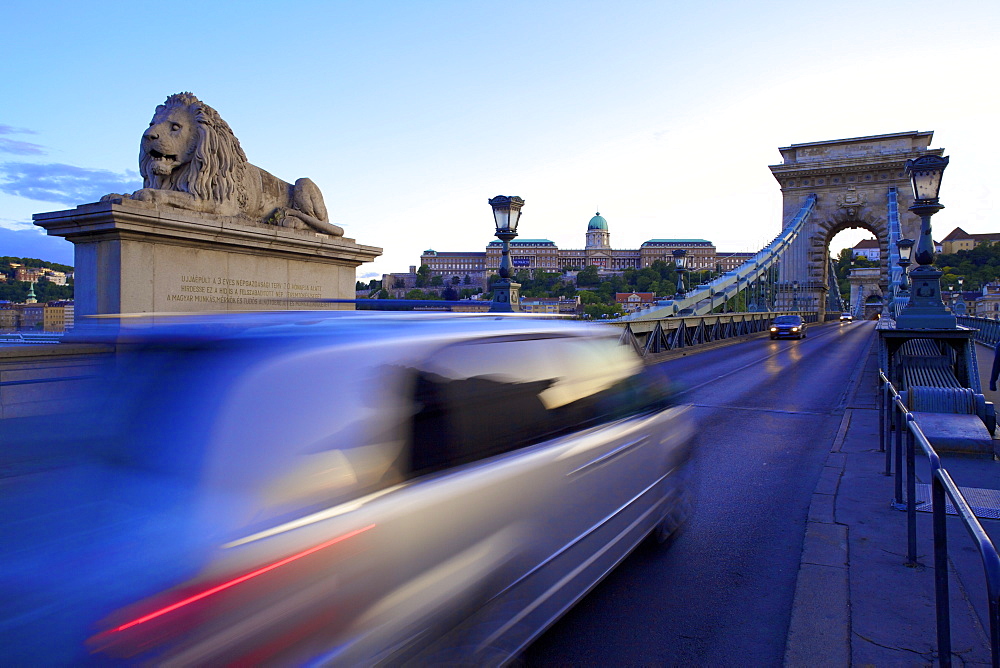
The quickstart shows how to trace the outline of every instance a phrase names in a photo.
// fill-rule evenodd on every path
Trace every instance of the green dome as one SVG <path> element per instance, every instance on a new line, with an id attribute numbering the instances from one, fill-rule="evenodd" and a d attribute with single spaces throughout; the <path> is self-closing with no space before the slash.
<path id="1" fill-rule="evenodd" d="M 592 230 L 596 229 L 600 230 L 607 231 L 608 229 L 607 221 L 597 212 L 594 217 L 591 218 L 588 225 L 588 230 Z"/>

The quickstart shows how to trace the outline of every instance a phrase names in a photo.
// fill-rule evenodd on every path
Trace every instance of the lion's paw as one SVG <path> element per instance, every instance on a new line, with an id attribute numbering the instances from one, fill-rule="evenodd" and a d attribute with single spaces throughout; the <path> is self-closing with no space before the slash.
<path id="1" fill-rule="evenodd" d="M 163 201 L 163 193 L 159 190 L 151 188 L 144 188 L 135 192 L 131 195 L 131 199 L 144 202 L 155 203 Z"/>
<path id="2" fill-rule="evenodd" d="M 289 210 L 275 212 L 271 219 L 276 225 L 292 229 L 300 229 L 304 227 L 304 223 L 289 211 Z"/>

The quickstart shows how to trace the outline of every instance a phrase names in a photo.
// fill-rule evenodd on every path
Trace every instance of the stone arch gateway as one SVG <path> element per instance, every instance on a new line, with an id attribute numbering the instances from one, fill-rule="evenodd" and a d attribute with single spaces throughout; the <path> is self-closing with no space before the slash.
<path id="1" fill-rule="evenodd" d="M 797 144 L 779 148 L 784 162 L 769 167 L 781 189 L 783 200 L 783 228 L 789 225 L 808 195 L 815 193 L 818 199 L 805 227 L 782 258 L 779 280 L 783 287 L 796 285 L 795 292 L 799 307 L 819 311 L 821 320 L 825 317 L 828 287 L 829 243 L 838 232 L 850 228 L 867 229 L 878 239 L 880 250 L 879 284 L 883 294 L 887 293 L 889 281 L 888 269 L 890 222 L 890 200 L 897 202 L 901 236 L 916 239 L 920 229 L 920 219 L 907 210 L 913 200 L 905 170 L 905 161 L 927 155 L 943 155 L 944 149 L 929 148 L 934 132 L 906 132 Z"/>

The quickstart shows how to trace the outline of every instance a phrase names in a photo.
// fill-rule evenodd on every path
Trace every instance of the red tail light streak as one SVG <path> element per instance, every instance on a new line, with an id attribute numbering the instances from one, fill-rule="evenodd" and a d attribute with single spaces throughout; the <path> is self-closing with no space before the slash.
<path id="1" fill-rule="evenodd" d="M 108 640 L 111 635 L 137 626 L 175 611 L 188 605 L 207 598 L 225 590 L 274 570 L 374 528 L 376 524 L 372 524 L 347 533 L 262 567 L 238 577 L 217 585 L 123 624 L 100 633 L 91 638 L 91 642 Z"/>

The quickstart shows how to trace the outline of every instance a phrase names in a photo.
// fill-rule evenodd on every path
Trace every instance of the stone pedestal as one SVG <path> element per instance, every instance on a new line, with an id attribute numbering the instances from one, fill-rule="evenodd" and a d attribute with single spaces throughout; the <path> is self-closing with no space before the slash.
<path id="1" fill-rule="evenodd" d="M 494 283 L 493 292 L 493 298 L 490 307 L 490 312 L 521 312 L 519 294 L 520 284 L 514 282 L 509 279 L 500 279 Z"/>
<path id="2" fill-rule="evenodd" d="M 355 268 L 380 256 L 383 249 L 357 244 L 353 239 L 197 213 L 169 207 L 157 208 L 127 199 L 122 203 L 105 202 L 82 205 L 72 210 L 35 214 L 34 221 L 50 235 L 64 237 L 75 244 L 75 313 L 77 318 L 98 314 L 172 312 L 322 309 L 350 309 L 354 306 L 310 301 L 318 299 L 353 299 L 355 295 Z"/>

